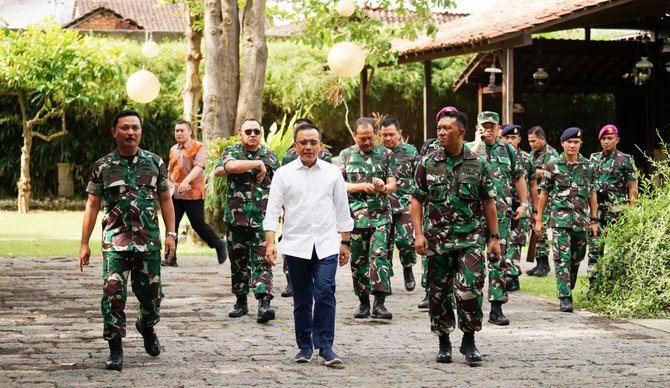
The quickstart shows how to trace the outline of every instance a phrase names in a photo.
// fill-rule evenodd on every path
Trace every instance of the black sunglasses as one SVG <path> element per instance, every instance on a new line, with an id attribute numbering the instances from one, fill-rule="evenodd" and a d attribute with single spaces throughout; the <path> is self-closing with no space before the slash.
<path id="1" fill-rule="evenodd" d="M 253 133 L 254 135 L 259 136 L 261 134 L 261 130 L 259 129 L 247 129 L 243 132 L 248 136 L 249 136 Z"/>

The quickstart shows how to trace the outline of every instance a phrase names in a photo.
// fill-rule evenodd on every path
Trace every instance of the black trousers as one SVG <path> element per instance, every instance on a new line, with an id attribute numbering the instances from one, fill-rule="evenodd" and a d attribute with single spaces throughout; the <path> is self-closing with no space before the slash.
<path id="1" fill-rule="evenodd" d="M 186 213 L 192 227 L 195 231 L 210 248 L 218 248 L 222 243 L 221 239 L 216 234 L 212 228 L 204 221 L 204 200 L 190 200 L 176 199 L 172 198 L 175 214 L 175 219 L 176 231 L 178 232 L 179 225 L 183 217 L 184 213 Z"/>

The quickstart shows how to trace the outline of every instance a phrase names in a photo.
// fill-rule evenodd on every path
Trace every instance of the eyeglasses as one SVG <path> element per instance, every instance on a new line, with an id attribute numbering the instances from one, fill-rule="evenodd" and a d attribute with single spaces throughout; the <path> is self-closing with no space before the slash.
<path id="1" fill-rule="evenodd" d="M 303 147 L 305 147 L 308 145 L 314 147 L 318 146 L 321 143 L 318 141 L 314 140 L 308 141 L 304 140 L 302 141 L 298 141 L 297 144 Z"/>
<path id="2" fill-rule="evenodd" d="M 253 133 L 254 135 L 259 136 L 261 133 L 261 129 L 247 129 L 243 131 L 248 136 L 249 136 Z"/>

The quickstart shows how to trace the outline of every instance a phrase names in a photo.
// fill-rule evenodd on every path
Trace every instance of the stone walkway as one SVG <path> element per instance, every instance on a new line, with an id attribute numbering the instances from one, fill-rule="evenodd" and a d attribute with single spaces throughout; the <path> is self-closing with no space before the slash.
<path id="1" fill-rule="evenodd" d="M 99 307 L 101 292 L 101 258 L 92 258 L 92 265 L 80 274 L 75 258 L 0 258 L 0 386 L 126 386 L 157 387 L 317 385 L 328 386 L 404 386 L 408 387 L 485 386 L 670 386 L 670 331 L 664 323 L 657 329 L 622 320 L 610 320 L 586 312 L 558 313 L 558 302 L 518 293 L 513 294 L 504 310 L 513 323 L 505 328 L 486 323 L 477 337 L 477 344 L 485 359 L 478 368 L 468 366 L 458 352 L 460 332 L 451 336 L 455 351 L 453 364 L 434 363 L 438 340 L 430 334 L 427 314 L 417 309 L 416 304 L 422 297 L 422 291 L 406 292 L 402 287 L 402 275 L 394 277 L 395 294 L 387 299 L 387 306 L 394 314 L 393 321 L 356 320 L 351 317 L 358 302 L 352 293 L 349 267 L 341 268 L 338 274 L 338 303 L 335 350 L 346 362 L 342 368 L 328 368 L 314 360 L 309 364 L 294 364 L 292 359 L 297 350 L 294 343 L 291 299 L 276 297 L 273 302 L 278 318 L 266 326 L 255 323 L 255 313 L 239 319 L 227 318 L 227 312 L 235 300 L 230 291 L 229 263 L 219 266 L 213 257 L 180 258 L 180 268 L 168 268 L 163 273 L 165 299 L 157 331 L 164 349 L 157 359 L 144 354 L 140 335 L 130 325 L 125 343 L 125 363 L 122 373 L 104 370 L 107 347 L 101 336 L 102 325 Z M 134 322 L 137 302 L 129 291 L 129 323 Z M 278 290 L 285 286 L 284 276 L 279 275 L 276 280 Z"/>

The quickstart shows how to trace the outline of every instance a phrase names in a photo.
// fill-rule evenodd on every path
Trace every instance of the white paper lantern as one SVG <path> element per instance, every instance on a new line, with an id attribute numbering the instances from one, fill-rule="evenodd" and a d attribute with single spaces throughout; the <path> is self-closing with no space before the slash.
<path id="1" fill-rule="evenodd" d="M 346 77 L 354 76 L 360 73 L 364 67 L 366 54 L 360 47 L 353 43 L 349 42 L 341 42 L 334 45 L 331 49 L 328 55 L 327 62 L 330 68 L 335 74 Z"/>
<path id="2" fill-rule="evenodd" d="M 142 46 L 141 51 L 144 56 L 148 58 L 152 58 L 157 56 L 159 54 L 160 50 L 158 44 L 151 40 L 145 42 Z"/>
<path id="3" fill-rule="evenodd" d="M 126 85 L 126 90 L 129 97 L 133 100 L 139 103 L 147 103 L 153 100 L 158 96 L 160 89 L 160 83 L 158 77 L 151 72 L 143 69 L 131 75 L 128 79 Z"/>
<path id="4" fill-rule="evenodd" d="M 356 8 L 354 1 L 350 0 L 340 0 L 336 6 L 336 10 L 340 16 L 344 17 L 348 17 L 352 15 L 354 12 Z"/>

